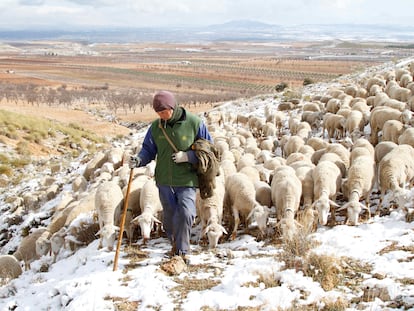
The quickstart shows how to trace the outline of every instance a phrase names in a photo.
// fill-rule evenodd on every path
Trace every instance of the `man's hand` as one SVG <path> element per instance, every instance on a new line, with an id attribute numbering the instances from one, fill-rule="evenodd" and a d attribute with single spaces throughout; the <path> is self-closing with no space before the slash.
<path id="1" fill-rule="evenodd" d="M 181 151 L 176 152 L 178 153 L 173 153 L 172 156 L 172 158 L 175 163 L 179 163 L 188 162 L 189 158 L 188 157 L 187 152 Z"/>
<path id="2" fill-rule="evenodd" d="M 129 165 L 130 168 L 132 169 L 140 166 L 141 160 L 138 156 L 130 156 Z"/>

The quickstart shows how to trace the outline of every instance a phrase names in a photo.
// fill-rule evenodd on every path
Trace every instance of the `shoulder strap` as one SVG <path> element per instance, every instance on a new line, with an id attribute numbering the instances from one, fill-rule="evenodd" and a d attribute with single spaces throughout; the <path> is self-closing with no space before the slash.
<path id="1" fill-rule="evenodd" d="M 159 121 L 159 127 L 162 131 L 169 144 L 170 144 L 174 151 L 177 152 L 179 151 L 174 144 L 168 135 L 165 130 L 162 126 L 161 121 Z"/>

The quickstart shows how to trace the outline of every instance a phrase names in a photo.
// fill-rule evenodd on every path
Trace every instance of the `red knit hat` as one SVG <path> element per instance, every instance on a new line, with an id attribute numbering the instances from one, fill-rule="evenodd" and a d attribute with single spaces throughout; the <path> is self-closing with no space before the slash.
<path id="1" fill-rule="evenodd" d="M 171 92 L 167 91 L 159 91 L 154 95 L 153 102 L 153 109 L 157 112 L 159 112 L 168 109 L 174 109 L 176 106 L 176 101 L 174 96 Z"/>

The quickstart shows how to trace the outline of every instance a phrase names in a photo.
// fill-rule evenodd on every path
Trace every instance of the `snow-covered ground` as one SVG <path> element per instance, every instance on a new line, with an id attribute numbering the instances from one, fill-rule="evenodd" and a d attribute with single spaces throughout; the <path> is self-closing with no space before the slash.
<path id="1" fill-rule="evenodd" d="M 167 239 L 161 237 L 152 239 L 145 246 L 138 243 L 128 248 L 125 242 L 121 249 L 117 270 L 113 272 L 114 251 L 110 252 L 105 249 L 98 250 L 98 239 L 72 254 L 68 251 L 59 253 L 57 263 L 51 264 L 50 256 L 45 256 L 32 263 L 30 270 L 0 288 L 0 310 L 200 310 L 326 310 L 336 302 L 338 308 L 328 310 L 414 310 L 414 222 L 407 222 L 402 209 L 395 209 L 388 215 L 374 217 L 358 226 L 337 225 L 333 227 L 320 227 L 309 238 L 316 244 L 307 254 L 298 254 L 298 261 L 311 253 L 329 256 L 337 261 L 337 274 L 345 276 L 343 281 L 332 289 L 324 289 L 318 281 L 300 268 L 291 268 L 285 260 L 283 245 L 270 239 L 259 241 L 253 236 L 240 231 L 235 241 L 222 241 L 214 252 L 194 243 L 187 270 L 176 276 L 168 276 L 159 266 L 166 261 L 165 254 L 171 249 Z M 227 103 L 222 109 L 237 109 L 238 113 L 262 115 L 264 106 L 274 100 L 273 95 Z M 35 216 L 28 216 L 18 228 L 12 228 L 17 233 L 35 217 L 42 217 L 63 197 L 60 196 L 46 203 Z M 323 94 L 327 88 L 339 82 L 311 85 L 304 90 L 303 94 Z M 33 184 L 28 183 L 17 186 L 8 193 L 1 193 L 0 210 L 7 214 L 6 196 L 18 191 L 18 187 L 34 188 Z M 20 240 L 14 236 L 1 250 L 2 255 L 15 248 Z M 79 162 L 74 162 L 69 174 L 80 174 L 85 167 Z M 358 73 L 348 79 L 362 78 L 366 73 Z M 7 229 L 4 222 L 0 220 L 1 229 Z M 373 207 L 379 201 L 377 196 L 373 201 Z M 45 264 L 50 267 L 43 273 Z M 142 136 L 142 131 L 136 136 Z"/>

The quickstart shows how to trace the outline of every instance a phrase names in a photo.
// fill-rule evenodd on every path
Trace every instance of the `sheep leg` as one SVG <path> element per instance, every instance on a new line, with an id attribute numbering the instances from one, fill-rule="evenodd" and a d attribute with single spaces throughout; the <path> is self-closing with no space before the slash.
<path id="1" fill-rule="evenodd" d="M 335 216 L 336 211 L 335 207 L 331 205 L 330 206 L 330 212 L 331 216 L 329 221 L 329 225 L 331 226 L 335 226 L 336 224 L 336 214 Z"/>
<path id="2" fill-rule="evenodd" d="M 237 233 L 237 229 L 238 227 L 240 222 L 239 213 L 237 209 L 233 209 L 234 220 L 235 224 L 234 222 L 234 227 L 233 231 L 231 235 L 231 240 L 235 240 Z"/>

